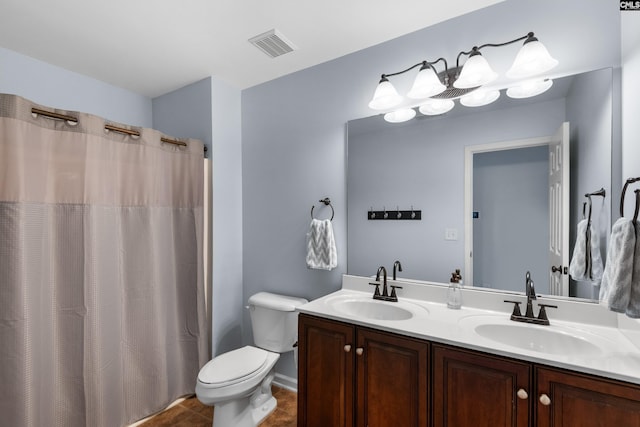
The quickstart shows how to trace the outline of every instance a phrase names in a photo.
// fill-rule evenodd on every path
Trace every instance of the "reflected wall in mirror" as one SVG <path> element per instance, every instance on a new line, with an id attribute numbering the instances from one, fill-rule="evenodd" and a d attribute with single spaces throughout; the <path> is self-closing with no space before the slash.
<path id="1" fill-rule="evenodd" d="M 411 122 L 400 124 L 388 124 L 379 115 L 348 122 L 347 171 L 348 238 L 348 274 L 371 276 L 380 265 L 391 266 L 396 258 L 402 262 L 404 278 L 446 283 L 453 269 L 462 268 L 465 285 L 474 285 L 474 277 L 466 277 L 465 264 L 470 253 L 465 253 L 464 177 L 465 147 L 493 143 L 553 136 L 563 122 L 570 122 L 571 170 L 568 214 L 570 253 L 576 238 L 575 228 L 582 215 L 582 204 L 585 200 L 584 194 L 604 187 L 608 197 L 594 199 L 592 217 L 601 241 L 600 247 L 604 257 L 611 218 L 611 161 L 613 78 L 611 68 L 556 79 L 551 90 L 535 98 L 515 100 L 504 97 L 489 106 L 474 108 L 459 107 L 442 116 L 433 117 L 419 116 Z M 524 272 L 531 270 L 538 293 L 549 293 L 549 263 L 537 266 L 521 247 L 512 247 L 493 232 L 484 237 L 488 244 L 505 248 L 505 254 L 491 255 L 494 279 L 481 283 L 505 290 L 524 291 Z M 408 210 L 412 208 L 422 210 L 422 219 L 418 221 L 370 221 L 367 214 L 369 210 Z M 513 224 L 497 224 L 497 229 L 517 237 L 517 230 L 529 227 L 548 237 L 549 229 L 512 213 Z M 597 296 L 597 289 L 590 282 L 570 282 L 569 295 L 589 299 Z M 506 206 L 499 206 L 495 200 L 493 208 L 507 210 Z M 513 239 L 526 245 L 527 239 Z"/>

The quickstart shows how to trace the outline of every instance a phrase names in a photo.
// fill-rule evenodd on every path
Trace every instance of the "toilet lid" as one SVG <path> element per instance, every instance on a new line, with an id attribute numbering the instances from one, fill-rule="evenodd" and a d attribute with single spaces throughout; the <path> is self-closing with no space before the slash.
<path id="1" fill-rule="evenodd" d="M 203 383 L 212 384 L 227 383 L 235 380 L 239 380 L 251 375 L 262 367 L 266 363 L 268 352 L 264 350 L 251 346 L 246 346 L 239 349 L 228 352 L 216 357 L 205 365 L 201 370 L 198 376 L 199 381 Z"/>

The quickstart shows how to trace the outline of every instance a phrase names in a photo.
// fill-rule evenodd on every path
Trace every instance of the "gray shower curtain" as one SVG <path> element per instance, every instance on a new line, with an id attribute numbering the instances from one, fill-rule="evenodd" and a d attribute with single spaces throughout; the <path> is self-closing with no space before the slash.
<path id="1" fill-rule="evenodd" d="M 161 142 L 161 133 L 150 129 L 138 129 L 140 137 L 105 130 L 105 120 L 89 114 L 55 111 L 77 117 L 77 122 L 32 113 L 32 107 L 53 111 L 17 96 L 0 94 L 0 426 L 29 426 L 122 426 L 159 410 L 179 396 L 193 392 L 199 369 L 208 359 L 203 281 L 203 144 L 189 139 L 185 147 Z"/>

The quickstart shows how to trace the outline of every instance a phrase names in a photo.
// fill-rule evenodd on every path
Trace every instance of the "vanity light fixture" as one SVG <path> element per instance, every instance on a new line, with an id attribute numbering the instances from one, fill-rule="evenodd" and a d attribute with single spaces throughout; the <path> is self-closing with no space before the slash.
<path id="1" fill-rule="evenodd" d="M 416 111 L 412 108 L 407 108 L 403 109 L 399 109 L 385 114 L 384 118 L 387 122 L 394 123 L 399 123 L 407 121 L 411 119 L 416 116 Z"/>
<path id="2" fill-rule="evenodd" d="M 470 51 L 462 51 L 457 55 L 455 67 L 449 68 L 447 61 L 441 57 L 434 61 L 422 61 L 404 70 L 382 75 L 373 97 L 368 105 L 373 110 L 386 111 L 385 120 L 395 123 L 408 120 L 416 116 L 413 107 L 418 106 L 421 113 L 430 115 L 441 114 L 452 109 L 454 105 L 453 99 L 460 99 L 461 104 L 469 107 L 486 105 L 498 99 L 500 93 L 496 88 L 481 93 L 478 89 L 492 82 L 498 77 L 480 51 L 488 47 L 500 47 L 524 41 L 512 65 L 506 73 L 507 77 L 513 79 L 528 79 L 549 71 L 557 65 L 558 61 L 551 57 L 544 45 L 535 37 L 532 31 L 526 35 L 504 43 L 475 46 Z M 507 94 L 512 97 L 534 96 L 541 93 L 552 85 L 550 79 L 525 82 Z M 412 86 L 406 96 L 412 101 L 408 106 L 404 97 L 399 94 L 388 79 L 408 72 L 418 67 L 420 67 Z M 441 62 L 444 66 L 444 70 L 438 71 L 435 66 Z M 396 111 L 388 111 L 398 106 L 402 107 Z M 467 58 L 462 64 L 462 58 Z"/>
<path id="3" fill-rule="evenodd" d="M 513 86 L 507 89 L 507 96 L 518 99 L 519 98 L 525 98 L 535 96 L 540 94 L 548 90 L 552 86 L 553 82 L 551 79 L 540 79 L 536 80 L 531 80 L 525 81 L 515 86 Z"/>
<path id="4" fill-rule="evenodd" d="M 486 90 L 482 88 L 474 91 L 463 96 L 459 98 L 461 104 L 467 107 L 477 107 L 486 105 L 490 104 L 498 99 L 500 95 L 500 91 L 496 89 Z"/>

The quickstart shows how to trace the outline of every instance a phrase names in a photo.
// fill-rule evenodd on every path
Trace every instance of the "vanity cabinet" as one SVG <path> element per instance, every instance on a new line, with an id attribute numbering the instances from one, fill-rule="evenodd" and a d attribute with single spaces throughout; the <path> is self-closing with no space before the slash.
<path id="1" fill-rule="evenodd" d="M 299 327 L 298 427 L 402 426 L 467 427 L 579 427 L 640 426 L 640 386 L 633 384 L 545 366 L 539 364 L 426 341 L 300 313 Z"/>
<path id="2" fill-rule="evenodd" d="M 433 427 L 487 426 L 496 427 L 529 427 L 530 413 L 531 376 L 532 369 L 529 363 L 434 344 L 433 349 Z"/>
<path id="3" fill-rule="evenodd" d="M 298 399 L 298 426 L 312 427 L 383 426 L 427 426 L 429 415 L 429 344 L 424 341 L 343 323 L 299 314 L 299 376 Z"/>
<path id="4" fill-rule="evenodd" d="M 536 410 L 538 427 L 569 427 L 578 426 L 582 427 L 619 426 L 640 426 L 640 387 L 631 384 L 548 368 L 537 367 L 535 374 L 537 381 L 537 393 Z"/>

